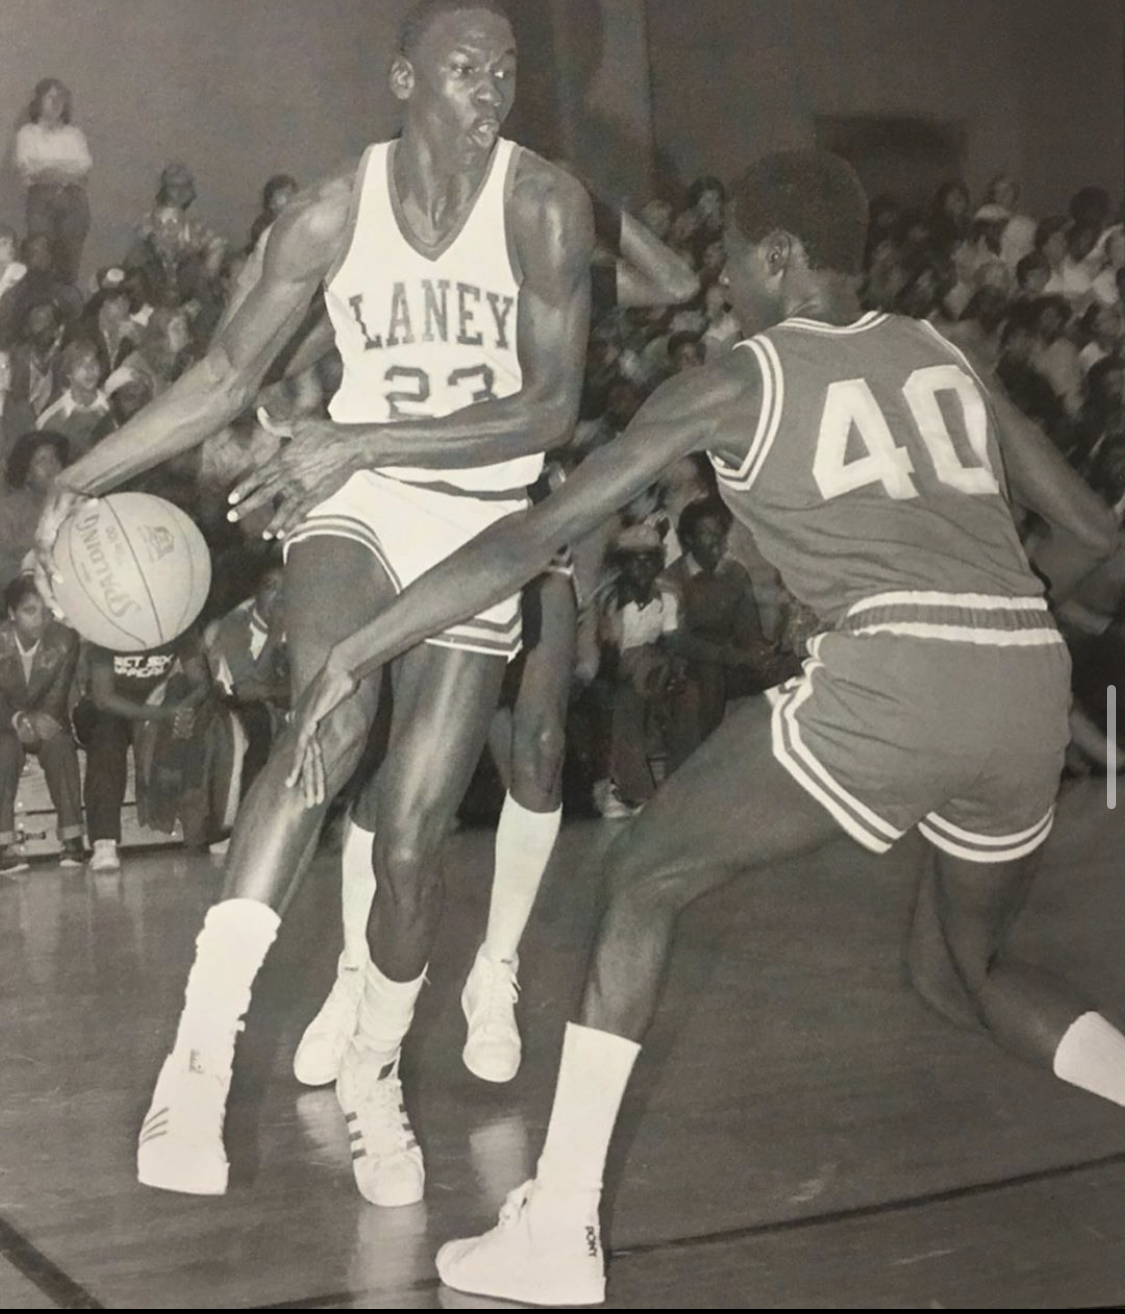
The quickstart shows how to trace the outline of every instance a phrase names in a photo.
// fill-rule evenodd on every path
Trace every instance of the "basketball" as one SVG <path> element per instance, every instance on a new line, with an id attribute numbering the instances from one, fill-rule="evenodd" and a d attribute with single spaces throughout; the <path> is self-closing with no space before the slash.
<path id="1" fill-rule="evenodd" d="M 155 648 L 176 638 L 197 618 L 208 595 L 211 578 L 210 555 L 200 530 L 184 512 L 165 500 L 147 494 L 128 492 L 113 494 L 82 506 L 63 523 L 55 547 L 55 563 L 61 578 L 55 585 L 55 595 L 70 624 L 86 639 L 117 652 L 133 652 Z"/>

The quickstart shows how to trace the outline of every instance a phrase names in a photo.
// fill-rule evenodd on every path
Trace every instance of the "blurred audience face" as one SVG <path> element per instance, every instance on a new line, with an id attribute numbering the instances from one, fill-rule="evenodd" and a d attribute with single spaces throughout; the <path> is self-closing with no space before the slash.
<path id="1" fill-rule="evenodd" d="M 708 244 L 704 250 L 702 255 L 700 272 L 705 279 L 712 279 L 718 276 L 721 272 L 725 262 L 725 244 L 721 239 Z"/>
<path id="2" fill-rule="evenodd" d="M 65 90 L 60 84 L 52 84 L 40 100 L 39 111 L 39 122 L 48 127 L 56 127 L 62 124 L 67 107 L 67 98 Z"/>
<path id="3" fill-rule="evenodd" d="M 724 203 L 723 193 L 720 189 L 713 187 L 707 187 L 700 194 L 696 208 L 700 216 L 710 224 L 714 225 L 722 222 Z"/>
<path id="4" fill-rule="evenodd" d="M 27 238 L 23 246 L 24 262 L 30 272 L 51 273 L 54 269 L 54 257 L 51 239 L 45 235 L 39 234 Z"/>
<path id="5" fill-rule="evenodd" d="M 613 427 L 619 431 L 623 430 L 631 421 L 640 407 L 642 398 L 638 389 L 628 382 L 619 382 L 610 389 L 606 407 L 606 415 Z"/>
<path id="6" fill-rule="evenodd" d="M 672 373 L 678 373 L 704 363 L 704 354 L 700 341 L 690 341 L 677 344 L 669 354 L 669 366 Z"/>
<path id="7" fill-rule="evenodd" d="M 17 252 L 17 246 L 15 236 L 7 232 L 0 232 L 0 270 L 5 269 L 15 261 Z"/>
<path id="8" fill-rule="evenodd" d="M 648 595 L 664 568 L 664 551 L 628 552 L 620 555 L 622 574 L 640 596 Z"/>
<path id="9" fill-rule="evenodd" d="M 1102 348 L 1110 350 L 1120 345 L 1122 333 L 1122 315 L 1119 307 L 1103 306 L 1098 311 L 1095 316 L 1092 327 L 1092 335 Z"/>
<path id="10" fill-rule="evenodd" d="M 1018 201 L 1018 187 L 1012 179 L 1005 176 L 999 176 L 990 186 L 988 199 L 993 203 L 998 205 L 1010 212 L 1013 212 Z"/>
<path id="11" fill-rule="evenodd" d="M 1118 229 L 1113 231 L 1108 238 L 1105 247 L 1106 260 L 1109 266 L 1116 270 L 1125 267 L 1125 229 Z"/>
<path id="12" fill-rule="evenodd" d="M 60 332 L 59 316 L 53 306 L 46 304 L 41 304 L 32 307 L 28 312 L 25 324 L 24 339 L 41 353 L 48 353 L 57 343 Z"/>
<path id="13" fill-rule="evenodd" d="M 706 515 L 696 523 L 691 533 L 684 540 L 684 545 L 695 560 L 706 572 L 713 572 L 717 567 L 726 553 L 728 534 L 728 527 L 725 521 L 716 516 Z"/>
<path id="14" fill-rule="evenodd" d="M 669 241 L 674 244 L 690 244 L 699 231 L 700 221 L 698 214 L 693 210 L 687 210 L 678 215 L 673 222 L 669 232 Z"/>
<path id="15" fill-rule="evenodd" d="M 1070 232 L 1067 244 L 1071 259 L 1077 263 L 1086 259 L 1091 253 L 1100 235 L 1097 229 L 1075 225 Z"/>
<path id="16" fill-rule="evenodd" d="M 1059 307 L 1052 304 L 1044 307 L 1039 313 L 1036 319 L 1036 329 L 1041 340 L 1047 345 L 1053 345 L 1062 335 L 1066 326 L 1066 317 Z"/>
<path id="17" fill-rule="evenodd" d="M 25 487 L 35 493 L 45 495 L 64 467 L 53 444 L 43 443 L 36 451 L 29 464 Z"/>
<path id="18" fill-rule="evenodd" d="M 25 649 L 34 646 L 42 637 L 46 626 L 47 612 L 41 597 L 36 593 L 28 593 L 15 609 L 9 608 L 8 613 L 9 619 L 13 622 L 18 638 Z"/>
<path id="19" fill-rule="evenodd" d="M 121 291 L 104 296 L 98 311 L 98 322 L 103 329 L 114 330 L 128 320 L 130 313 L 130 301 L 127 293 Z"/>
<path id="20" fill-rule="evenodd" d="M 729 305 L 725 291 L 721 285 L 716 284 L 709 287 L 705 294 L 705 311 L 709 324 L 715 324 L 725 318 L 729 311 Z"/>
<path id="21" fill-rule="evenodd" d="M 99 358 L 95 350 L 91 349 L 76 356 L 68 371 L 68 382 L 78 395 L 93 395 L 97 391 L 101 374 Z"/>
<path id="22" fill-rule="evenodd" d="M 179 254 L 182 244 L 182 228 L 183 222 L 181 210 L 172 205 L 162 205 L 155 210 L 152 217 L 152 231 L 150 239 L 153 247 L 163 259 L 173 259 Z"/>
<path id="23" fill-rule="evenodd" d="M 942 213 L 953 220 L 960 220 L 965 217 L 969 209 L 969 198 L 966 191 L 959 185 L 949 187 L 942 200 Z"/>
<path id="24" fill-rule="evenodd" d="M 1042 252 L 1049 262 L 1052 268 L 1057 268 L 1063 261 L 1067 253 L 1067 244 L 1066 235 L 1061 229 L 1052 233 L 1043 243 Z"/>
<path id="25" fill-rule="evenodd" d="M 134 379 L 123 383 L 117 387 L 109 399 L 112 413 L 116 422 L 121 426 L 145 407 L 152 399 L 152 392 L 147 380 Z"/>

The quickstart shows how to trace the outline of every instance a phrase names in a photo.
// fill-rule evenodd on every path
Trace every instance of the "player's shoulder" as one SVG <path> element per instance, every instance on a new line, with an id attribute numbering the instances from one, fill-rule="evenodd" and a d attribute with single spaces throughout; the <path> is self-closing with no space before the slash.
<path id="1" fill-rule="evenodd" d="M 509 201 L 511 215 L 518 225 L 527 225 L 539 230 L 548 227 L 571 241 L 584 240 L 593 247 L 593 219 L 591 202 L 585 187 L 573 174 L 524 147 L 519 147 Z"/>
<path id="2" fill-rule="evenodd" d="M 348 235 L 354 194 L 361 162 L 356 160 L 298 193 L 271 229 L 265 253 L 266 263 L 330 264 Z"/>

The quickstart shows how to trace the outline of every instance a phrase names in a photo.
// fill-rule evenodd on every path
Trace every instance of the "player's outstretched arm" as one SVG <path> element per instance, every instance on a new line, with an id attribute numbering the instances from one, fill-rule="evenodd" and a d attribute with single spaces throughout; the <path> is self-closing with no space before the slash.
<path id="1" fill-rule="evenodd" d="M 678 256 L 639 220 L 626 212 L 620 214 L 620 258 L 616 264 L 617 304 L 626 309 L 681 304 L 697 296 L 700 290 L 700 279 L 687 261 Z"/>
<path id="2" fill-rule="evenodd" d="M 622 437 L 592 454 L 560 489 L 528 511 L 503 518 L 405 589 L 377 619 L 336 645 L 295 712 L 298 746 L 292 780 L 302 776 L 302 761 L 312 746 L 318 723 L 353 691 L 364 676 L 426 638 L 501 601 L 543 570 L 561 545 L 580 539 L 654 482 L 666 468 L 691 451 L 722 447 L 727 424 L 753 427 L 759 384 L 734 357 L 721 362 L 678 375 L 660 388 L 641 409 Z M 310 789 L 306 778 L 306 797 L 317 802 L 317 789 Z"/>
<path id="3" fill-rule="evenodd" d="M 186 372 L 171 388 L 61 474 L 42 514 L 36 534 L 37 579 L 47 601 L 52 603 L 53 547 L 59 528 L 79 497 L 102 495 L 138 474 L 199 444 L 249 407 L 273 359 L 299 325 L 320 282 L 334 260 L 345 234 L 351 190 L 350 174 L 329 181 L 299 197 L 277 223 L 266 249 L 263 273 L 225 329 L 217 335 L 203 360 Z"/>

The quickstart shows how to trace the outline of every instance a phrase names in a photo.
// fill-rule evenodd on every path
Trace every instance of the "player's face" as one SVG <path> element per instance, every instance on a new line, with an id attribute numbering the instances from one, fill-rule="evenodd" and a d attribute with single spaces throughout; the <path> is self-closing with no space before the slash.
<path id="1" fill-rule="evenodd" d="M 750 244 L 733 223 L 729 221 L 726 234 L 726 263 L 719 281 L 726 291 L 736 318 L 743 331 L 748 334 L 760 332 L 781 322 L 784 315 L 782 296 L 782 275 L 771 271 L 768 256 L 769 240 Z"/>
<path id="2" fill-rule="evenodd" d="M 9 616 L 14 623 L 19 637 L 27 643 L 34 643 L 40 639 L 45 628 L 46 614 L 42 600 L 36 593 L 26 597 L 15 610 L 9 610 Z"/>
<path id="3" fill-rule="evenodd" d="M 425 32 L 409 65 L 414 75 L 406 96 L 409 115 L 454 135 L 471 154 L 491 152 L 514 101 L 516 81 L 516 44 L 510 25 L 502 17 L 486 10 L 468 10 L 437 16 Z"/>

